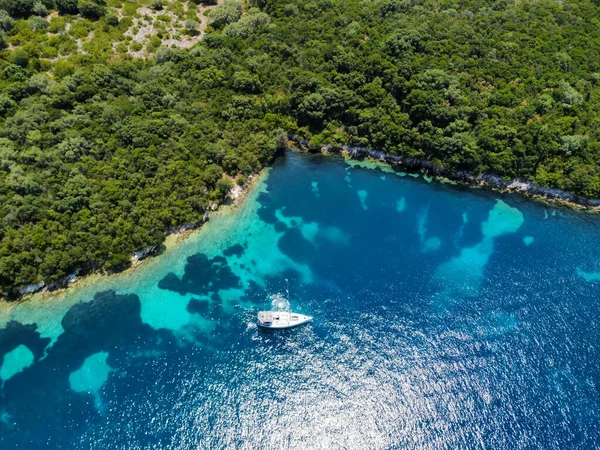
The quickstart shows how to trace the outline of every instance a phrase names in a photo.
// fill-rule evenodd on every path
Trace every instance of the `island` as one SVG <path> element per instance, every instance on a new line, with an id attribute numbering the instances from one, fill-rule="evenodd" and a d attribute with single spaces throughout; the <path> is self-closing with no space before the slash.
<path id="1" fill-rule="evenodd" d="M 293 141 L 308 151 L 349 148 L 372 149 L 403 160 L 421 161 L 428 170 L 475 176 L 485 174 L 500 180 L 522 179 L 543 187 L 567 191 L 583 199 L 600 198 L 598 122 L 600 115 L 600 37 L 597 32 L 598 3 L 589 0 L 436 2 L 424 0 L 310 0 L 194 1 L 158 0 L 0 0 L 0 260 L 0 294 L 6 299 L 64 279 L 77 271 L 116 271 L 128 266 L 136 252 L 160 246 L 169 232 L 184 224 L 199 223 L 211 206 L 223 203 L 234 185 L 242 186 Z"/>

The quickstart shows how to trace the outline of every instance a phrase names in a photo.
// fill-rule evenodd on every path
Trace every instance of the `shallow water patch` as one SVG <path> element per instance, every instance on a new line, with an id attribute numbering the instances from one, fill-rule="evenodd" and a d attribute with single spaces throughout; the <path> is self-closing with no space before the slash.
<path id="1" fill-rule="evenodd" d="M 534 237 L 530 236 L 525 236 L 523 239 L 523 241 L 526 246 L 530 246 L 534 241 Z"/>
<path id="2" fill-rule="evenodd" d="M 406 201 L 404 197 L 400 198 L 402 199 L 396 201 L 396 211 L 400 212 L 404 212 L 406 208 Z"/>
<path id="3" fill-rule="evenodd" d="M 311 184 L 311 188 L 314 195 L 318 198 L 320 197 L 319 185 L 318 181 L 312 181 Z"/>
<path id="4" fill-rule="evenodd" d="M 100 390 L 104 385 L 108 378 L 109 373 L 113 370 L 108 364 L 107 361 L 109 354 L 108 352 L 99 352 L 86 358 L 81 367 L 69 375 L 69 382 L 71 390 L 78 393 L 87 393 L 92 395 L 94 399 L 94 404 L 98 410 L 102 410 L 102 399 L 100 394 Z"/>
<path id="5" fill-rule="evenodd" d="M 600 272 L 591 272 L 585 271 L 579 268 L 576 268 L 576 271 L 577 275 L 584 279 L 585 281 L 590 282 L 596 282 L 600 281 Z"/>
<path id="6" fill-rule="evenodd" d="M 3 359 L 0 369 L 0 379 L 2 379 L 2 384 L 18 373 L 21 372 L 34 363 L 34 354 L 26 345 L 20 345 L 6 354 Z"/>
<path id="7" fill-rule="evenodd" d="M 503 235 L 515 233 L 524 222 L 524 217 L 521 211 L 508 205 L 501 200 L 497 200 L 494 206 L 490 211 L 488 217 L 481 225 L 482 239 L 476 246 L 461 248 L 459 255 L 439 265 L 434 276 L 434 281 L 443 286 L 442 290 L 434 295 L 434 306 L 443 308 L 465 297 L 471 297 L 478 293 L 480 284 L 484 274 L 484 270 L 494 250 L 495 239 Z"/>
<path id="8" fill-rule="evenodd" d="M 438 250 L 441 248 L 441 244 L 442 244 L 441 240 L 437 237 L 433 237 L 425 240 L 422 247 L 422 251 L 425 253 Z"/>
<path id="9" fill-rule="evenodd" d="M 489 313 L 485 318 L 481 320 L 479 325 L 477 328 L 478 333 L 483 337 L 498 337 L 515 331 L 518 323 L 516 316 L 512 313 L 495 312 L 493 313 Z"/>
<path id="10" fill-rule="evenodd" d="M 435 236 L 427 238 L 427 223 L 429 215 L 429 205 L 418 214 L 417 219 L 417 232 L 418 234 L 422 252 L 426 253 L 438 250 L 441 246 L 442 242 L 440 238 Z"/>
<path id="11" fill-rule="evenodd" d="M 290 228 L 296 228 L 300 230 L 304 238 L 311 243 L 316 244 L 315 239 L 319 231 L 320 225 L 316 222 L 306 222 L 300 217 L 295 216 L 291 217 L 285 216 L 282 209 L 278 209 L 275 213 L 277 220 L 283 223 Z"/>
<path id="12" fill-rule="evenodd" d="M 365 190 L 358 190 L 357 193 L 361 206 L 363 209 L 364 210 L 368 210 L 368 206 L 366 202 L 368 196 L 368 192 Z"/>
<path id="13" fill-rule="evenodd" d="M 359 168 L 373 170 L 378 170 L 384 173 L 396 173 L 392 167 L 389 164 L 368 159 L 362 159 L 364 160 L 346 158 L 345 161 L 350 167 L 354 169 Z"/>
<path id="14" fill-rule="evenodd" d="M 294 228 L 299 230 L 304 238 L 313 245 L 317 246 L 323 241 L 339 245 L 349 245 L 350 239 L 350 235 L 338 227 L 336 226 L 323 226 L 316 222 L 306 222 L 302 217 L 294 216 L 289 217 L 284 215 L 284 212 L 281 208 L 275 211 L 275 216 L 279 222 L 285 224 L 287 228 Z"/>

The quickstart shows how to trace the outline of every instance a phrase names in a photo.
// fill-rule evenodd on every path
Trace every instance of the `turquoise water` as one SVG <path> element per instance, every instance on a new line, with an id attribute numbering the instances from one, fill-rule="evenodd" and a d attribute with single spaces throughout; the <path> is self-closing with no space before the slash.
<path id="1" fill-rule="evenodd" d="M 596 215 L 574 212 L 503 195 L 444 184 L 369 163 L 289 153 L 279 159 L 239 208 L 215 215 L 204 228 L 161 255 L 128 272 L 110 277 L 101 277 L 52 297 L 38 296 L 0 311 L 0 448 L 95 448 L 99 449 L 196 448 L 461 448 L 526 449 L 600 448 L 600 300 L 600 222 Z M 288 292 L 294 310 L 315 316 L 313 325 L 271 334 L 256 329 L 256 311 L 269 305 L 268 295 Z"/>

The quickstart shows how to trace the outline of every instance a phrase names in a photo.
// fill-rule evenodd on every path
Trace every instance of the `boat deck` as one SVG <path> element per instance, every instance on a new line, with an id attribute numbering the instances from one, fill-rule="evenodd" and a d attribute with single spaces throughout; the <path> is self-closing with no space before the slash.
<path id="1" fill-rule="evenodd" d="M 311 322 L 312 321 L 312 317 L 292 312 L 266 311 L 262 311 L 258 313 L 258 325 L 265 328 L 289 328 L 306 323 Z"/>

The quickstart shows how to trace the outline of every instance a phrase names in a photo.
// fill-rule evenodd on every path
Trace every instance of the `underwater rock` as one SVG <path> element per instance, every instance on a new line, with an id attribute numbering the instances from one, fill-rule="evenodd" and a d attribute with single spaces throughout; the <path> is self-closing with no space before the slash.
<path id="1" fill-rule="evenodd" d="M 234 245 L 228 248 L 223 251 L 223 255 L 227 257 L 234 256 L 240 257 L 244 254 L 245 248 L 240 244 L 234 244 Z"/>
<path id="2" fill-rule="evenodd" d="M 5 328 L 0 329 L 0 359 L 6 354 L 20 345 L 24 345 L 31 350 L 34 355 L 36 361 L 40 359 L 44 354 L 45 348 L 50 342 L 50 338 L 42 338 L 40 334 L 37 330 L 37 324 L 25 324 L 15 321 L 9 321 Z"/>
<path id="3" fill-rule="evenodd" d="M 462 299 L 476 295 L 479 291 L 484 272 L 490 258 L 494 252 L 495 241 L 498 237 L 515 233 L 524 224 L 524 217 L 522 212 L 516 208 L 510 206 L 501 200 L 497 200 L 495 205 L 489 212 L 486 220 L 481 225 L 482 240 L 474 246 L 461 247 L 459 255 L 443 262 L 437 267 L 434 278 L 440 289 L 433 297 L 435 306 L 443 310 Z"/>
<path id="4" fill-rule="evenodd" d="M 207 316 L 210 311 L 210 302 L 207 300 L 200 300 L 193 297 L 189 302 L 186 309 L 191 314 L 198 314 L 202 316 Z"/>
<path id="5" fill-rule="evenodd" d="M 173 273 L 166 275 L 158 284 L 159 289 L 170 290 L 182 294 L 191 293 L 189 294 L 203 295 L 223 289 L 239 288 L 240 284 L 240 280 L 232 271 L 225 257 L 219 256 L 210 259 L 204 254 L 200 253 L 187 258 L 187 263 L 184 270 L 184 275 L 180 278 Z"/>

